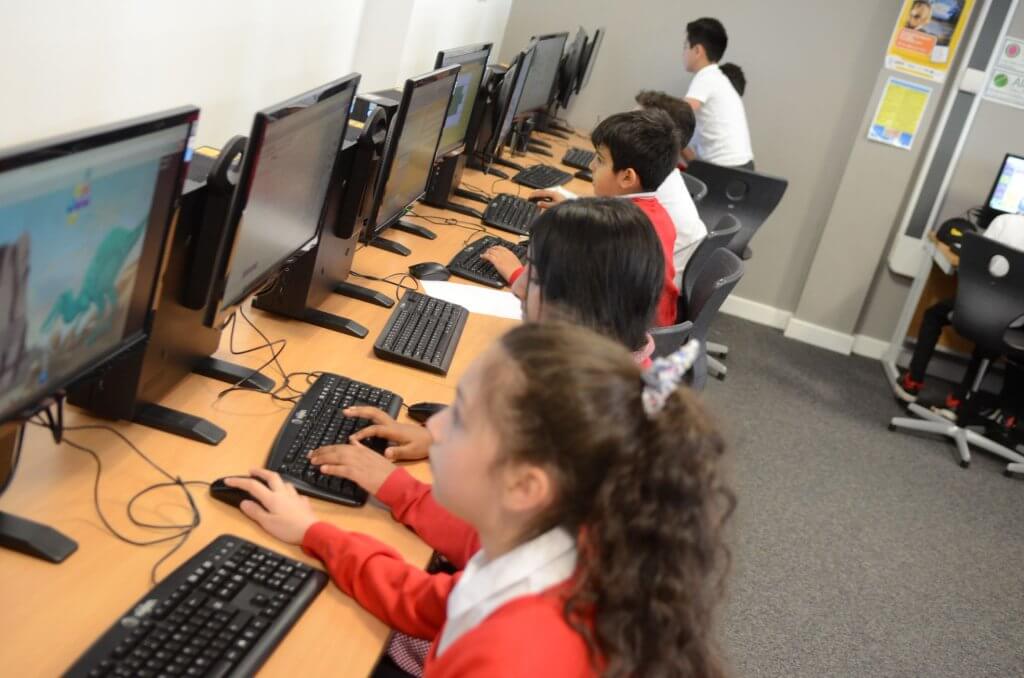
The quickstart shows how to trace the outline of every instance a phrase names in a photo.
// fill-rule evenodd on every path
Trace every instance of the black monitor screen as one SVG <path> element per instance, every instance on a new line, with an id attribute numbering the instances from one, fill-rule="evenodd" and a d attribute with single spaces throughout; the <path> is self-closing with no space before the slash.
<path id="1" fill-rule="evenodd" d="M 575 91 L 576 85 L 579 80 L 579 71 L 582 53 L 587 43 L 587 36 L 585 30 L 580 28 L 573 41 L 568 48 L 559 74 L 558 85 L 558 98 L 560 105 L 564 108 L 568 106 L 570 98 Z"/>
<path id="2" fill-rule="evenodd" d="M 1001 213 L 1024 214 L 1024 157 L 1011 154 L 1007 154 L 994 184 L 991 190 L 987 204 L 990 209 Z"/>
<path id="3" fill-rule="evenodd" d="M 567 33 L 559 33 L 532 39 L 536 42 L 534 58 L 527 74 L 527 80 L 517 110 L 519 114 L 544 109 L 548 106 L 559 70 L 563 51 L 568 35 Z"/>
<path id="4" fill-rule="evenodd" d="M 513 64 L 505 74 L 501 86 L 498 98 L 499 112 L 499 120 L 496 130 L 489 143 L 485 153 L 493 159 L 498 156 L 501 148 L 511 129 L 515 119 L 518 106 L 532 61 L 535 49 L 531 47 L 517 56 Z"/>
<path id="5" fill-rule="evenodd" d="M 238 304 L 265 282 L 284 262 L 316 238 L 330 178 L 341 144 L 358 79 L 354 75 L 256 114 L 246 153 L 242 180 L 231 212 L 238 223 L 225 281 L 221 307 L 226 308 Z"/>
<path id="6" fill-rule="evenodd" d="M 439 53 L 435 67 L 440 68 L 460 64 L 460 70 L 456 80 L 437 151 L 437 156 L 445 155 L 461 147 L 464 143 L 471 116 L 481 85 L 491 45 L 487 44 L 470 48 L 460 48 Z"/>
<path id="7" fill-rule="evenodd" d="M 0 421 L 34 404 L 100 364 L 144 336 L 170 220 L 184 179 L 183 160 L 197 111 L 191 107 L 77 135 L 6 154 L 0 152 L 0 314 Z"/>
<path id="8" fill-rule="evenodd" d="M 377 210 L 374 234 L 384 230 L 400 217 L 408 206 L 424 194 L 459 67 L 452 66 L 406 82 L 401 105 L 389 133 L 381 177 L 378 181 L 378 189 L 383 184 L 383 191 L 378 191 Z"/>
<path id="9" fill-rule="evenodd" d="M 604 32 L 604 28 L 598 28 L 595 32 L 594 36 L 586 45 L 581 60 L 578 83 L 576 89 L 576 93 L 579 93 L 589 82 L 603 38 Z"/>

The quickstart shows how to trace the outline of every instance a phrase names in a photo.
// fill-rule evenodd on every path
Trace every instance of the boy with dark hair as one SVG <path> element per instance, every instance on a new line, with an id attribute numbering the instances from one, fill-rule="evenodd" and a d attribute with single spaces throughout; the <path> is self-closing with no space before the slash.
<path id="1" fill-rule="evenodd" d="M 719 65 L 720 70 L 728 79 L 741 97 L 745 94 L 746 82 L 745 75 L 741 67 L 733 62 Z"/>
<path id="2" fill-rule="evenodd" d="M 659 237 L 666 260 L 664 285 L 655 320 L 657 326 L 674 325 L 679 289 L 674 261 L 676 227 L 671 216 L 654 193 L 671 174 L 678 174 L 676 167 L 680 146 L 680 135 L 669 115 L 660 109 L 619 112 L 603 120 L 592 132 L 591 139 L 596 151 L 593 173 L 594 194 L 598 197 L 627 197 L 644 212 Z M 524 269 L 513 253 L 502 247 L 493 247 L 482 255 L 512 285 Z M 576 196 L 567 190 L 535 190 L 530 197 L 548 201 L 538 203 L 545 208 Z"/>
<path id="3" fill-rule="evenodd" d="M 695 158 L 723 166 L 753 169 L 753 156 L 745 110 L 738 91 L 718 66 L 729 41 L 724 28 L 718 20 L 711 18 L 702 18 L 688 24 L 684 59 L 686 70 L 694 75 L 685 99 L 693 109 L 697 120 L 697 124 L 693 147 L 683 151 L 687 161 Z"/>
<path id="4" fill-rule="evenodd" d="M 679 172 L 671 172 L 654 193 L 672 218 L 676 231 L 673 259 L 676 271 L 675 283 L 678 289 L 682 289 L 682 276 L 689 259 L 695 251 L 698 244 L 706 237 L 708 230 L 701 218 L 684 181 Z M 636 101 L 644 110 L 659 109 L 669 114 L 681 134 L 680 143 L 681 148 L 686 146 L 692 137 L 696 122 L 693 110 L 687 102 L 659 91 L 644 90 L 636 95 Z"/>

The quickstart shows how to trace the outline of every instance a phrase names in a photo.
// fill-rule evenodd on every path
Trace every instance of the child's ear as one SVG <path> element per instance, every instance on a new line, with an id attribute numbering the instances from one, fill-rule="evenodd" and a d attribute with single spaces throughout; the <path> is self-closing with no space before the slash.
<path id="1" fill-rule="evenodd" d="M 553 485 L 551 476 L 545 469 L 536 465 L 523 463 L 508 466 L 505 470 L 505 498 L 504 502 L 507 509 L 514 512 L 527 513 L 539 511 L 547 507 L 553 499 Z"/>
<path id="2" fill-rule="evenodd" d="M 635 193 L 640 192 L 641 185 L 638 173 L 632 168 L 627 168 L 618 174 L 618 181 L 621 189 L 627 193 Z"/>

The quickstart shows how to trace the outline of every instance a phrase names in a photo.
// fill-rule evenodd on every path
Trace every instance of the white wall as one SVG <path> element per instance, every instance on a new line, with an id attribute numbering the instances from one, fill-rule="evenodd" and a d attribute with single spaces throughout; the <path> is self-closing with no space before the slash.
<path id="1" fill-rule="evenodd" d="M 189 103 L 202 108 L 197 142 L 217 146 L 234 134 L 247 132 L 254 111 L 353 71 L 364 73 L 362 92 L 394 86 L 405 78 L 430 69 L 437 50 L 485 40 L 500 43 L 512 0 L 193 0 L 0 0 L 0 148 Z"/>

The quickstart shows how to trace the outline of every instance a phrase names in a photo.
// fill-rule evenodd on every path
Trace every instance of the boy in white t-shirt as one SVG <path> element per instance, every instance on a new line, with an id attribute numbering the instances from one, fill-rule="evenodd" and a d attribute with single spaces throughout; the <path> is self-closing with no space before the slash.
<path id="1" fill-rule="evenodd" d="M 693 109 L 698 122 L 692 148 L 685 149 L 684 156 L 687 160 L 698 159 L 723 166 L 753 169 L 753 155 L 745 111 L 740 95 L 718 65 L 727 45 L 727 35 L 721 23 L 714 18 L 702 18 L 688 24 L 684 59 L 686 70 L 695 74 L 684 98 Z"/>

